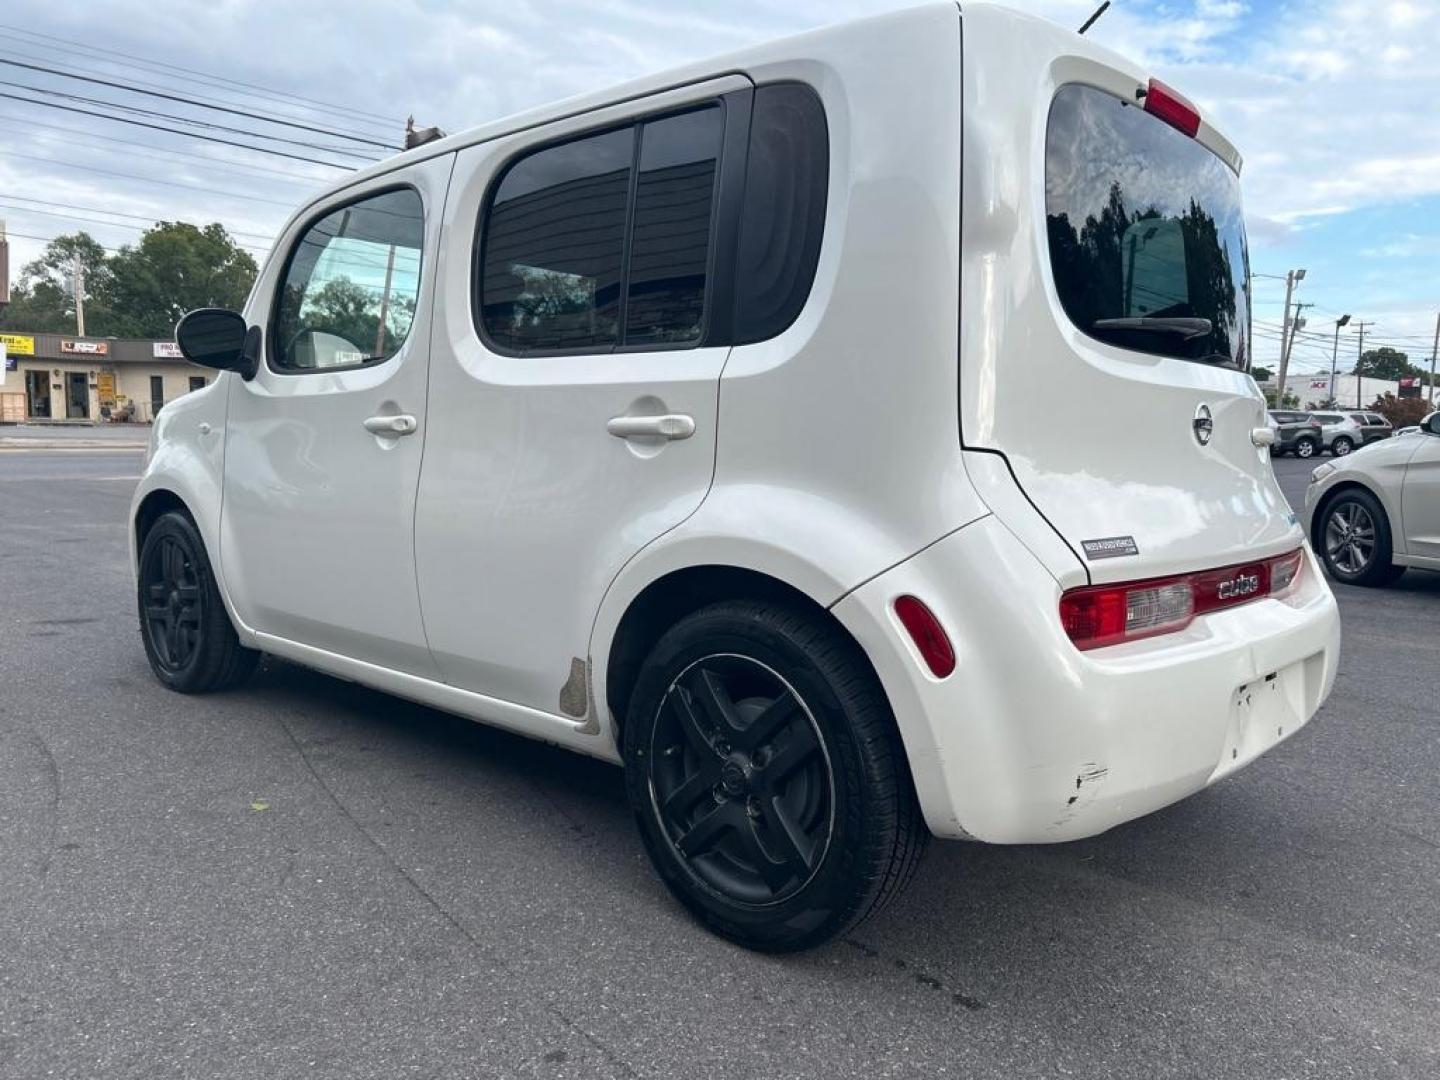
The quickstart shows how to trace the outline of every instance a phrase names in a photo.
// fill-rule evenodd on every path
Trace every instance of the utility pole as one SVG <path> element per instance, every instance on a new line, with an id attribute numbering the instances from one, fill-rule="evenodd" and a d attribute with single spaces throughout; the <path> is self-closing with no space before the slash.
<path id="1" fill-rule="evenodd" d="M 85 337 L 84 312 L 84 268 L 78 253 L 73 260 L 73 280 L 75 300 L 76 328 L 77 337 Z"/>
<path id="2" fill-rule="evenodd" d="M 1356 378 L 1357 378 L 1356 409 L 1363 409 L 1364 405 L 1362 400 L 1363 390 L 1362 359 L 1363 361 L 1363 342 L 1366 327 L 1374 325 L 1374 321 L 1357 321 L 1356 325 L 1359 333 L 1359 342 L 1357 352 Z"/>
<path id="3" fill-rule="evenodd" d="M 1332 350 L 1332 368 L 1330 378 L 1328 407 L 1338 407 L 1337 383 L 1338 339 L 1340 329 L 1349 323 L 1351 316 L 1347 313 L 1336 320 L 1335 325 L 1334 344 Z"/>
<path id="4" fill-rule="evenodd" d="M 1290 325 L 1291 317 L 1290 313 L 1292 296 L 1295 285 L 1304 280 L 1306 271 L 1302 269 L 1287 271 L 1286 278 L 1286 292 L 1284 314 L 1282 325 L 1282 345 L 1277 384 L 1276 408 L 1283 408 L 1290 351 L 1290 346 L 1293 341 L 1293 335 L 1284 332 Z"/>
<path id="5" fill-rule="evenodd" d="M 1440 314 L 1437 314 L 1437 321 L 1434 345 L 1432 347 L 1432 353 L 1430 371 L 1429 402 L 1433 409 L 1435 401 L 1435 385 L 1437 352 L 1440 352 Z"/>

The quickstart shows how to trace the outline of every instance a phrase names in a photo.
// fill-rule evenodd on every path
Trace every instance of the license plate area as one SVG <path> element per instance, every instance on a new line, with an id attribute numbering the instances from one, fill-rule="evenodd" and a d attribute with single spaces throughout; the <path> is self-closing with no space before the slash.
<path id="1" fill-rule="evenodd" d="M 1221 759 L 1212 779 L 1218 779 L 1240 768 L 1271 748 L 1302 726 L 1306 718 L 1303 710 L 1304 684 L 1303 662 L 1285 667 L 1237 687 L 1231 696 L 1229 721 Z"/>

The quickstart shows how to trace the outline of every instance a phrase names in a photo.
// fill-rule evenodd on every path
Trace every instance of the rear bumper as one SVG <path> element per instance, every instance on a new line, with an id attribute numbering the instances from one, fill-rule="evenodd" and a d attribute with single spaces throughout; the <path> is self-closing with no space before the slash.
<path id="1" fill-rule="evenodd" d="M 1336 603 L 1309 548 L 1301 578 L 1290 594 L 1202 616 L 1180 633 L 1084 653 L 1074 649 L 1058 624 L 1059 585 L 993 516 L 965 528 L 849 594 L 833 610 L 869 652 L 896 713 L 927 823 L 935 834 L 1001 843 L 1057 842 L 1090 836 L 1174 802 L 1228 775 L 1300 730 L 1328 695 L 1335 677 L 1340 634 Z M 921 597 L 938 615 L 956 647 L 957 669 L 943 681 L 930 676 L 893 615 L 893 600 L 907 593 Z"/>

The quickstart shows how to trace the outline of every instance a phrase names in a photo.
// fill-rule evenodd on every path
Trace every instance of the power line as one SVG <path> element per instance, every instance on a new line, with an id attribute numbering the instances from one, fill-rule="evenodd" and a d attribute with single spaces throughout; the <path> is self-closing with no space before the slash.
<path id="1" fill-rule="evenodd" d="M 71 112 L 190 138 L 236 147 L 258 153 L 274 155 L 313 164 L 354 171 L 356 166 L 307 157 L 285 151 L 254 146 L 213 136 L 170 128 L 133 119 L 114 116 L 53 102 L 38 101 L 0 90 L 0 97 L 49 108 Z M 1 81 L 2 85 L 20 85 Z M 185 118 L 169 117 L 183 122 Z M 226 127 L 219 130 L 233 130 Z"/>
<path id="2" fill-rule="evenodd" d="M 51 165 L 153 184 L 250 201 L 260 202 L 292 209 L 296 206 L 296 200 L 279 200 L 172 181 L 167 181 L 139 175 L 104 169 L 33 155 L 29 155 L 6 150 L 0 150 L 0 157 L 10 157 L 41 162 Z"/>
<path id="3" fill-rule="evenodd" d="M 133 85 L 161 91 L 174 91 L 178 89 L 188 89 L 197 82 L 188 76 L 181 87 L 130 77 Z M 59 53 L 71 53 L 85 58 L 87 67 L 97 62 L 97 58 L 81 50 L 61 48 L 17 40 L 16 45 L 44 49 Z M 277 112 L 276 116 L 296 120 L 309 119 L 308 112 L 322 111 L 301 105 L 302 113 L 288 112 Z M 224 97 L 196 98 L 208 104 L 230 105 L 251 103 Z M 33 59 L 33 51 L 19 52 L 14 49 L 4 49 L 0 54 L 15 59 Z M 382 126 L 380 122 L 346 117 L 340 117 L 345 121 L 377 129 Z M 98 58 L 99 63 L 121 68 L 128 78 L 134 66 Z M 263 101 L 265 107 L 293 109 L 297 107 L 283 101 Z M 219 94 L 233 94 L 236 92 L 222 88 L 213 88 Z M 71 62 L 59 57 L 50 62 L 63 64 Z M 387 122 L 383 126 L 391 130 L 395 127 L 394 122 Z M 242 91 L 241 97 L 259 97 Z M 365 131 L 366 135 L 378 135 L 380 131 Z M 0 34 L 0 42 L 8 35 Z M 162 77 L 178 78 L 175 76 L 166 76 L 162 73 Z"/>
<path id="4" fill-rule="evenodd" d="M 99 213 L 146 222 L 153 226 L 162 221 L 178 221 L 178 219 L 151 215 L 144 215 L 89 206 L 56 202 L 7 193 L 0 192 L 0 199 L 15 200 L 65 210 L 73 210 L 85 213 Z M 273 235 L 248 232 L 243 230 L 227 229 L 232 235 L 252 237 L 269 243 L 274 240 Z M 27 207 L 13 207 L 9 208 L 25 212 L 44 213 L 47 211 L 31 210 Z M 76 220 L 96 220 L 82 217 Z"/>
<path id="5" fill-rule="evenodd" d="M 0 112 L 0 119 L 49 131 L 64 132 L 72 138 L 79 136 L 82 142 L 98 140 L 109 143 L 149 150 L 152 154 L 139 155 L 148 157 L 154 154 L 161 154 L 203 163 L 203 167 L 224 171 L 243 170 L 250 173 L 265 174 L 289 179 L 293 181 L 321 184 L 328 181 L 321 178 L 286 170 L 275 169 L 231 159 L 213 158 L 202 154 L 155 146 L 151 144 L 118 138 L 71 127 L 48 124 Z"/>
<path id="6" fill-rule="evenodd" d="M 224 131 L 234 135 L 248 135 L 252 138 L 263 138 L 268 143 L 283 143 L 291 146 L 360 158 L 361 161 L 377 161 L 375 157 L 365 157 L 374 150 L 351 150 L 345 147 L 330 147 L 280 135 L 269 135 L 262 131 L 233 127 L 210 120 L 199 120 L 193 117 L 179 117 L 173 112 L 164 112 L 100 98 L 88 98 L 83 94 L 75 94 L 0 78 L 0 86 L 9 86 L 54 98 L 64 98 L 68 101 L 77 101 L 84 105 L 99 105 L 103 108 L 115 109 L 142 117 L 152 117 L 158 120 L 169 120 L 199 128 L 207 128 L 211 131 Z M 44 105 L 49 103 L 29 98 L 17 98 L 17 101 L 28 101 L 33 105 Z M 101 120 L 121 120 L 108 112 L 100 112 Z"/>
<path id="7" fill-rule="evenodd" d="M 29 38 L 60 43 L 60 46 L 48 45 L 43 47 L 79 55 L 101 54 L 99 62 L 122 67 L 114 61 L 102 59 L 104 54 L 122 57 L 128 60 L 141 62 L 152 68 L 178 72 L 207 83 L 228 85 L 240 88 L 251 96 L 276 98 L 301 102 L 320 111 L 351 114 L 389 125 L 399 126 L 399 119 L 275 90 L 252 83 L 236 80 L 122 51 L 94 46 L 72 47 L 83 45 L 79 42 L 6 24 L 0 24 L 0 29 Z"/>
<path id="8" fill-rule="evenodd" d="M 360 136 L 267 116 L 263 114 L 216 104 L 208 104 L 198 99 L 146 89 L 134 85 L 25 62 L 0 57 L 0 64 L 121 90 L 127 92 L 212 110 L 269 123 L 351 141 L 392 151 L 400 148 L 395 145 Z"/>

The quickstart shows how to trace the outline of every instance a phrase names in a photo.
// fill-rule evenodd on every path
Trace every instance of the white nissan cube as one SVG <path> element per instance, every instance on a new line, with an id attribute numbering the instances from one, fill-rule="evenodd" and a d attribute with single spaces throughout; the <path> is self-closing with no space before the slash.
<path id="1" fill-rule="evenodd" d="M 243 312 L 192 311 L 176 330 L 184 355 L 227 374 L 161 411 L 132 514 L 139 617 L 154 674 L 177 692 L 202 692 L 240 683 L 263 652 L 619 764 L 647 853 L 676 898 L 717 933 L 759 950 L 793 950 L 824 942 L 878 909 L 909 880 L 928 835 L 1014 845 L 1087 838 L 1225 778 L 1305 725 L 1332 687 L 1340 638 L 1336 604 L 1267 463 L 1271 431 L 1249 365 L 1251 301 L 1236 149 L 1188 101 L 1135 65 L 1073 33 L 1001 8 L 950 2 L 811 33 L 541 108 L 435 141 L 353 174 L 300 209 L 284 228 Z"/>

